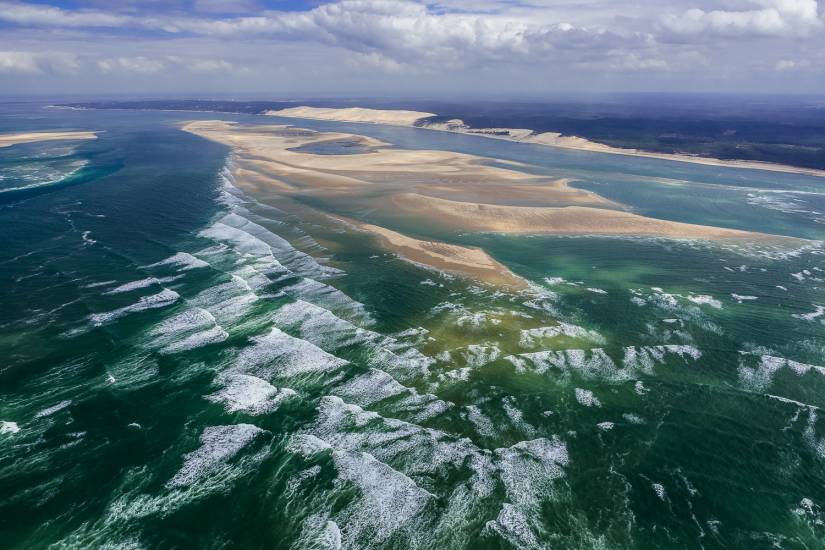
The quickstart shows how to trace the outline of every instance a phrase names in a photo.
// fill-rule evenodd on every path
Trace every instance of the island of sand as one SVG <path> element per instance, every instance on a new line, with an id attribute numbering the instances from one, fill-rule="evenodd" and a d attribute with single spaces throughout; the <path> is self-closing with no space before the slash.
<path id="1" fill-rule="evenodd" d="M 7 147 L 18 144 L 60 140 L 85 140 L 97 138 L 96 132 L 88 131 L 56 131 L 52 132 L 33 132 L 4 134 L 0 134 L 0 148 Z"/>
<path id="2" fill-rule="evenodd" d="M 569 149 L 611 154 L 625 155 L 714 166 L 772 171 L 825 177 L 825 170 L 821 170 L 760 161 L 730 160 L 674 153 L 661 153 L 636 149 L 614 147 L 576 136 L 566 136 L 556 132 L 538 132 L 528 129 L 506 128 L 472 128 L 459 118 L 441 122 L 426 120 L 437 115 L 425 112 L 360 108 L 322 108 L 301 106 L 279 110 L 270 110 L 263 113 L 270 116 L 362 123 L 384 124 L 421 127 L 432 130 L 466 134 L 496 139 Z"/>
<path id="3" fill-rule="evenodd" d="M 373 138 L 343 133 L 319 132 L 282 125 L 247 126 L 219 121 L 194 121 L 183 126 L 186 131 L 232 147 L 232 170 L 236 186 L 264 200 L 290 199 L 336 220 L 346 219 L 352 228 L 373 234 L 380 245 L 407 260 L 428 267 L 498 285 L 522 287 L 527 283 L 480 249 L 450 244 L 428 237 L 434 234 L 445 236 L 466 232 L 489 232 L 515 234 L 596 235 L 727 241 L 757 241 L 775 245 L 800 245 L 800 239 L 651 218 L 628 212 L 624 207 L 590 191 L 575 188 L 569 180 L 535 175 L 524 171 L 524 165 L 449 151 L 401 149 Z M 359 147 L 351 155 L 342 151 L 355 144 Z"/>

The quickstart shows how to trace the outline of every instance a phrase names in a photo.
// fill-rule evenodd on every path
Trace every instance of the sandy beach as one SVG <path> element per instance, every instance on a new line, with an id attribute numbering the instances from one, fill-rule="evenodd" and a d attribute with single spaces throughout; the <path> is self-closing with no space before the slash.
<path id="1" fill-rule="evenodd" d="M 370 137 L 333 132 L 320 132 L 282 125 L 245 126 L 221 121 L 193 121 L 182 129 L 233 148 L 232 174 L 238 187 L 263 198 L 289 197 L 335 219 L 346 219 L 358 230 L 374 234 L 382 247 L 409 261 L 439 270 L 502 286 L 522 287 L 524 282 L 482 250 L 400 233 L 397 227 L 434 229 L 448 241 L 449 235 L 464 232 L 491 232 L 514 234 L 588 235 L 765 242 L 780 245 L 799 245 L 800 239 L 651 218 L 628 212 L 625 207 L 590 191 L 575 188 L 568 179 L 537 176 L 520 170 L 519 163 L 499 163 L 492 159 L 448 151 L 400 149 Z M 359 146 L 355 153 L 316 153 L 314 147 L 328 147 L 337 143 Z"/>
<path id="2" fill-rule="evenodd" d="M 426 119 L 435 115 L 431 113 L 411 111 L 402 111 L 354 108 L 318 108 L 302 106 L 282 110 L 268 111 L 263 114 L 274 116 L 349 122 L 414 126 L 437 131 L 446 131 L 503 140 L 577 150 L 651 158 L 664 160 L 733 168 L 752 169 L 809 175 L 825 178 L 825 170 L 812 169 L 759 161 L 729 160 L 674 153 L 660 153 L 635 149 L 619 148 L 596 142 L 577 136 L 565 136 L 559 133 L 549 132 L 537 133 L 529 129 L 505 128 L 471 128 L 458 118 L 443 122 L 427 122 Z"/>
<path id="3" fill-rule="evenodd" d="M 76 140 L 97 139 L 96 132 L 86 131 L 63 131 L 61 132 L 33 132 L 9 134 L 0 134 L 0 147 L 7 147 L 18 144 L 55 140 Z"/>

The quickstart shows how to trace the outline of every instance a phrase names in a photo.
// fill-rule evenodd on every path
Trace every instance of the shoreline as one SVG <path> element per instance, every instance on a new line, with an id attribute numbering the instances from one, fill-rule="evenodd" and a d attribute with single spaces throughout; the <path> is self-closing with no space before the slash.
<path id="1" fill-rule="evenodd" d="M 303 106 L 279 110 L 267 110 L 262 115 L 289 118 L 402 126 L 503 140 L 518 143 L 525 143 L 572 150 L 629 156 L 728 168 L 748 169 L 787 173 L 819 177 L 825 177 L 825 170 L 762 161 L 742 160 L 729 160 L 678 153 L 661 153 L 636 149 L 615 147 L 576 136 L 565 136 L 559 133 L 549 132 L 538 133 L 529 129 L 497 128 L 471 128 L 458 118 L 440 123 L 427 123 L 423 120 L 435 115 L 423 112 L 383 110 L 360 108 L 317 108 Z M 416 120 L 410 121 L 411 113 L 423 115 Z M 351 116 L 352 109 L 358 109 L 358 116 Z M 374 118 L 368 119 L 370 112 Z M 403 113 L 398 116 L 392 113 Z"/>

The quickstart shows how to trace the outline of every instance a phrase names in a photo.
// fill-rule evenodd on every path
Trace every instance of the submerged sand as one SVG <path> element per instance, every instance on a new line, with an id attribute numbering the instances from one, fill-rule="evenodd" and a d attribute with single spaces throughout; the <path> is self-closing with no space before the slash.
<path id="1" fill-rule="evenodd" d="M 629 148 L 619 148 L 596 142 L 577 136 L 567 136 L 553 132 L 537 133 L 530 129 L 508 128 L 471 128 L 460 119 L 454 119 L 443 122 L 429 122 L 424 119 L 437 115 L 425 112 L 351 108 L 317 108 L 303 106 L 275 111 L 268 111 L 263 114 L 275 116 L 349 122 L 417 126 L 432 130 L 453 132 L 503 140 L 585 151 L 641 157 L 714 166 L 783 172 L 825 177 L 825 170 L 821 170 L 767 162 L 742 160 L 730 160 L 675 153 L 661 153 Z"/>
<path id="2" fill-rule="evenodd" d="M 382 227 L 349 220 L 354 226 L 378 237 L 383 247 L 410 262 L 444 272 L 474 279 L 499 286 L 505 286 L 517 289 L 527 288 L 527 282 L 513 273 L 505 266 L 494 259 L 480 248 L 462 246 L 441 242 L 416 239 Z"/>
<path id="3" fill-rule="evenodd" d="M 32 132 L 8 134 L 0 134 L 0 147 L 6 147 L 18 144 L 44 141 L 59 140 L 76 140 L 97 139 L 96 132 L 86 131 L 61 131 L 59 132 Z"/>
<path id="4" fill-rule="evenodd" d="M 523 165 L 449 151 L 400 149 L 373 138 L 334 132 L 319 132 L 282 125 L 246 126 L 219 121 L 195 121 L 184 125 L 185 130 L 233 148 L 232 169 L 236 185 L 264 199 L 288 196 L 334 217 L 360 218 L 353 225 L 376 236 L 381 245 L 411 262 L 495 284 L 521 288 L 524 282 L 482 250 L 414 237 L 396 231 L 399 224 L 426 234 L 432 230 L 449 235 L 458 232 L 495 232 L 509 234 L 535 234 L 633 236 L 730 241 L 770 241 L 777 244 L 799 245 L 799 239 L 650 218 L 622 210 L 623 206 L 590 191 L 574 188 L 569 180 L 535 175 L 522 171 Z M 356 154 L 316 154 L 311 146 L 338 140 L 360 145 Z"/>
<path id="5" fill-rule="evenodd" d="M 739 230 L 670 221 L 651 218 L 623 211 L 577 206 L 555 207 L 532 207 L 497 205 L 452 201 L 410 193 L 394 195 L 391 199 L 398 210 L 430 224 L 467 231 L 491 232 L 513 234 L 599 235 L 608 236 L 636 236 L 684 239 L 775 241 L 799 242 L 795 239 Z"/>

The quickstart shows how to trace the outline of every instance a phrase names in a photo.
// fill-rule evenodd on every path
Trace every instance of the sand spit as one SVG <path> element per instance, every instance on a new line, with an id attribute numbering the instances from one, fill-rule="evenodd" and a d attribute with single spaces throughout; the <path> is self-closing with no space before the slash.
<path id="1" fill-rule="evenodd" d="M 59 132 L 32 132 L 8 134 L 0 134 L 0 148 L 12 146 L 17 144 L 56 140 L 76 140 L 97 139 L 96 132 L 86 131 L 61 131 Z"/>
<path id="2" fill-rule="evenodd" d="M 445 131 L 498 139 L 569 149 L 612 154 L 624 155 L 731 168 L 754 169 L 825 177 L 825 170 L 812 169 L 759 161 L 729 160 L 674 153 L 660 153 L 635 149 L 614 147 L 576 136 L 567 136 L 553 132 L 537 133 L 529 129 L 503 128 L 471 128 L 460 119 L 452 119 L 445 122 L 427 122 L 425 119 L 436 115 L 422 112 L 351 108 L 341 109 L 327 108 L 297 107 L 276 111 L 266 111 L 266 115 L 337 121 L 416 126 L 432 130 Z"/>
<path id="3" fill-rule="evenodd" d="M 513 273 L 505 266 L 495 260 L 480 248 L 460 246 L 441 242 L 419 240 L 379 226 L 348 220 L 344 220 L 357 228 L 377 236 L 383 247 L 410 262 L 460 276 L 467 277 L 499 286 L 506 286 L 521 290 L 527 287 L 526 281 Z"/>
<path id="4" fill-rule="evenodd" d="M 433 113 L 401 110 L 384 110 L 364 108 L 321 108 L 301 106 L 287 109 L 266 111 L 264 114 L 272 116 L 292 117 L 310 119 L 381 124 L 410 126 L 420 119 L 437 116 Z"/>
<path id="5" fill-rule="evenodd" d="M 390 200 L 395 208 L 405 214 L 428 223 L 468 231 L 495 232 L 513 234 L 603 235 L 610 236 L 638 236 L 686 239 L 728 240 L 764 240 L 799 243 L 798 239 L 737 230 L 654 219 L 622 211 L 577 206 L 559 207 L 529 207 L 497 205 L 452 201 L 410 193 L 393 195 Z"/>
<path id="6" fill-rule="evenodd" d="M 611 154 L 625 155 L 714 166 L 733 168 L 751 169 L 808 175 L 819 177 L 825 177 L 825 170 L 812 169 L 759 161 L 733 160 L 728 160 L 692 155 L 672 153 L 660 153 L 635 149 L 614 147 L 575 136 L 564 136 L 556 132 L 532 133 L 524 137 L 518 137 L 522 131 L 513 129 L 514 134 L 508 135 L 492 135 L 484 134 L 485 130 L 477 131 L 471 131 L 459 132 L 488 137 L 555 147 Z"/>

